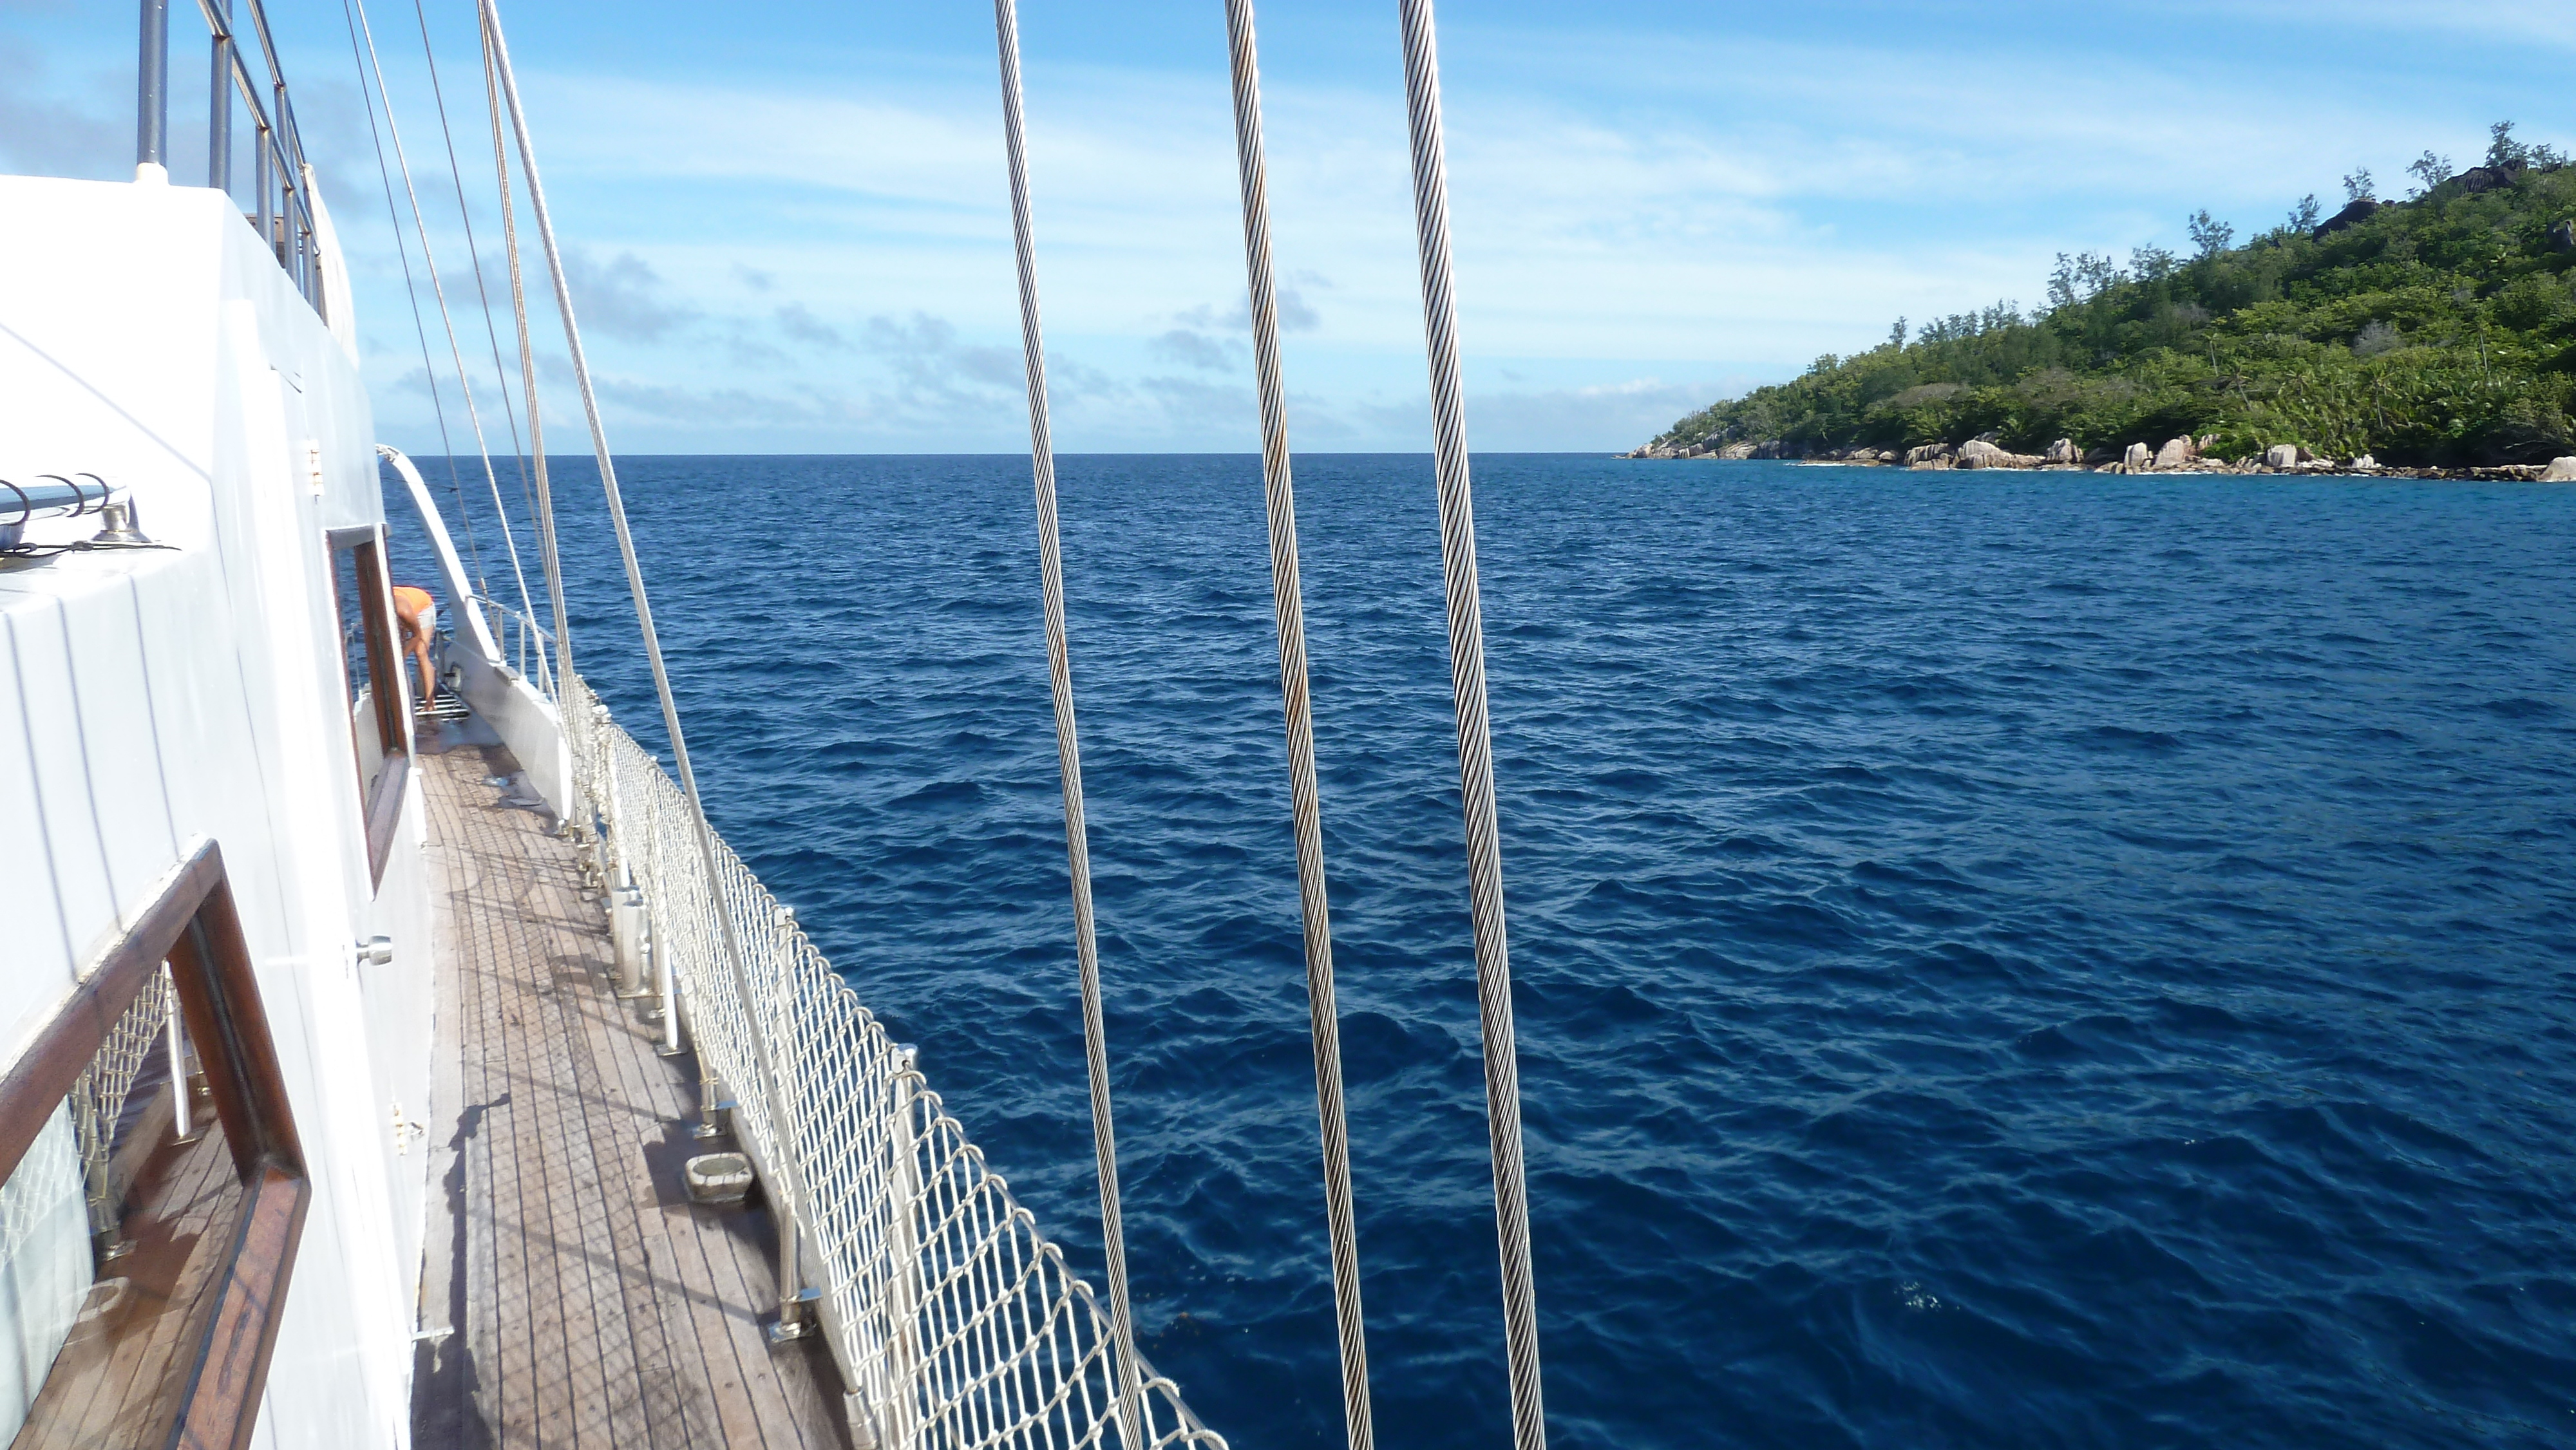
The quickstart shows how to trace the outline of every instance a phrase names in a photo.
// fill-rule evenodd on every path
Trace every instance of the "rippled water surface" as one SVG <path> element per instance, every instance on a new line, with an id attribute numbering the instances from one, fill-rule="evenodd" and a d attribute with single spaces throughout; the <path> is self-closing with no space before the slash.
<path id="1" fill-rule="evenodd" d="M 1944 474 L 1509 456 L 1480 459 L 1476 480 L 1550 1430 L 1558 1447 L 2567 1445 L 2576 1425 L 2576 488 L 2443 483 Z M 932 1082 L 1079 1265 L 1099 1258 L 1027 462 L 1016 458 L 632 459 L 620 467 L 712 816 L 899 1036 L 920 1042 Z M 1239 1450 L 1339 1444 L 1340 1421 L 1263 519 L 1252 458 L 1065 458 L 1065 552 L 1137 1310 L 1148 1351 Z M 1509 1443 L 1433 494 L 1427 458 L 1300 459 L 1301 524 L 1379 1444 L 1410 1450 Z M 558 468 L 582 667 L 648 744 L 660 737 L 589 469 Z M 479 539 L 497 590 L 509 591 L 486 508 Z"/>

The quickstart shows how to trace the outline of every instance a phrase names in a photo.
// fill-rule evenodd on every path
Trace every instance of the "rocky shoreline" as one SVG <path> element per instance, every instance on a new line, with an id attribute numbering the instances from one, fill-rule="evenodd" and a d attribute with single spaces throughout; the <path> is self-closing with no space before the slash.
<path id="1" fill-rule="evenodd" d="M 2139 441 L 2116 453 L 2108 449 L 2082 450 L 2069 439 L 2059 439 L 2040 455 L 2016 454 L 2002 447 L 1991 432 L 1958 445 L 1928 444 L 1904 450 L 1859 447 L 1811 452 L 1779 441 L 1647 445 L 1614 457 L 1633 459 L 1777 460 L 1846 466 L 1900 467 L 1918 471 L 1997 469 L 2131 473 L 2305 474 L 2380 477 L 2576 482 L 2576 456 L 2559 457 L 2549 463 L 2462 468 L 2382 466 L 2369 454 L 2346 460 L 2321 457 L 2296 444 L 2274 444 L 2259 455 L 2228 459 L 2215 455 L 2216 437 L 2176 437 L 2157 449 Z"/>

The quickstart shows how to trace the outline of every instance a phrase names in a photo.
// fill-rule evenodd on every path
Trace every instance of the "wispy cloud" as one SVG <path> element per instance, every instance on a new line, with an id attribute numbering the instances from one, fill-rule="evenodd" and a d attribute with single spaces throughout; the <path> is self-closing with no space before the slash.
<path id="1" fill-rule="evenodd" d="M 1817 354 L 1871 345 L 1899 313 L 1920 319 L 2037 291 L 2054 252 L 2176 242 L 2193 207 L 2257 228 L 2358 163 L 2391 177 L 2425 145 L 2460 155 L 2483 145 L 2483 122 L 2516 113 L 2533 140 L 2570 142 L 2527 97 L 2551 95 L 2576 33 L 2565 7 L 2494 0 L 2362 0 L 2326 11 L 2284 0 L 2110 0 L 2074 13 L 2011 0 L 1920 8 L 1821 0 L 1711 25 L 1655 6 L 1450 15 L 1442 37 L 1459 303 L 1478 446 L 1602 446 L 1651 433 L 1720 388 L 1793 372 Z M 912 51 L 865 51 L 809 14 L 723 17 L 728 44 L 688 70 L 618 72 L 584 43 L 598 15 L 531 4 L 516 49 L 596 366 L 623 391 L 615 409 L 624 447 L 765 446 L 1011 446 L 1024 435 L 1009 222 L 986 32 L 969 18 L 927 16 L 903 33 Z M 1251 448 L 1253 437 L 1238 203 L 1221 26 L 1178 40 L 1140 33 L 1163 22 L 1111 13 L 1079 31 L 1030 36 L 1029 107 L 1040 279 L 1060 446 Z M 1265 77 L 1272 211 L 1293 436 L 1299 446 L 1421 446 L 1421 318 L 1401 96 L 1388 54 L 1345 44 L 1354 13 L 1332 0 L 1277 22 L 1286 44 Z M 29 28 L 0 27 L 0 163 L 117 175 L 131 124 L 102 98 L 130 83 L 131 22 L 57 5 Z M 337 15 L 277 17 L 351 256 L 371 347 L 416 369 L 399 269 Z M 444 271 L 466 258 L 424 95 L 416 53 L 388 56 Z M 427 427 L 426 400 L 391 386 L 377 400 L 389 432 Z M 487 260 L 498 234 L 488 176 L 465 187 Z M 675 47 L 718 17 L 668 13 Z M 765 389 L 781 400 L 767 416 L 744 399 Z M 83 25 L 114 44 L 61 40 Z"/>
<path id="2" fill-rule="evenodd" d="M 644 343 L 661 342 L 702 315 L 698 310 L 674 300 L 655 269 L 632 251 L 622 251 L 603 264 L 584 248 L 576 246 L 563 249 L 565 280 L 573 295 L 576 313 L 586 329 L 617 340 Z"/>
<path id="3" fill-rule="evenodd" d="M 834 350 L 845 350 L 849 345 L 841 332 L 818 317 L 805 304 L 792 302 L 776 308 L 774 316 L 779 331 L 790 340 L 815 348 Z"/>
<path id="4" fill-rule="evenodd" d="M 1152 339 L 1148 344 L 1148 349 L 1160 358 L 1186 366 L 1208 371 L 1229 371 L 1240 365 L 1241 359 L 1237 350 L 1201 331 L 1176 327 Z"/>

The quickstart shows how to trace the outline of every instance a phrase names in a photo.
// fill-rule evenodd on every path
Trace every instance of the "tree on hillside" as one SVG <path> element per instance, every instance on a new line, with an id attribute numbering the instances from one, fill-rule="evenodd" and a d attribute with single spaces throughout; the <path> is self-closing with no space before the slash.
<path id="1" fill-rule="evenodd" d="M 2551 146 L 2526 144 L 2513 139 L 2514 121 L 2504 120 L 2490 125 L 2491 142 L 2485 163 L 2489 167 L 2503 168 L 2517 163 L 2536 168 L 2566 165 L 2567 157 Z"/>
<path id="2" fill-rule="evenodd" d="M 2204 208 L 2194 213 L 2187 223 L 2188 233 L 2194 245 L 2196 260 L 2206 260 L 2229 248 L 2233 240 L 2233 226 L 2214 220 L 2211 213 Z"/>

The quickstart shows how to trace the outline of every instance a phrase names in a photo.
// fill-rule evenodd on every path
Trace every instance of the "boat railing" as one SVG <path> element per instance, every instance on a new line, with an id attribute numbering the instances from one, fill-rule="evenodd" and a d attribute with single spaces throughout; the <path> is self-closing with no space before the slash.
<path id="1" fill-rule="evenodd" d="M 481 613 L 487 630 L 500 656 L 493 663 L 510 667 L 518 677 L 529 681 L 546 701 L 557 701 L 552 660 L 552 633 L 524 611 L 480 595 L 468 595 L 469 604 Z"/>
<path id="2" fill-rule="evenodd" d="M 249 122 L 254 177 L 247 219 L 317 314 L 326 312 L 321 246 L 306 155 L 276 45 L 261 0 L 238 0 L 265 71 L 256 77 L 246 59 L 234 16 L 236 0 L 197 0 L 211 39 L 207 186 L 231 192 L 236 108 Z M 167 0 L 142 0 L 138 72 L 137 166 L 168 169 L 169 45 Z"/>
<path id="3" fill-rule="evenodd" d="M 719 882 L 709 883 L 684 794 L 658 761 L 615 723 L 577 675 L 567 677 L 560 712 L 577 779 L 573 829 L 604 885 L 643 911 L 644 992 L 663 997 L 666 1035 L 682 1029 L 695 1049 L 710 1111 L 722 1110 L 798 1254 L 802 1283 L 819 1289 L 818 1320 L 852 1397 L 852 1428 L 862 1448 L 972 1450 L 987 1446 L 1223 1450 L 1226 1441 L 1195 1419 L 1173 1383 L 1139 1360 L 1140 1424 L 1122 1424 L 1117 1342 L 1108 1313 L 928 1087 L 911 1048 L 894 1040 L 783 907 L 719 837 L 714 846 Z M 735 986 L 717 913 L 719 899 L 737 934 L 744 980 Z M 764 1079 L 754 1032 L 765 1037 L 778 1080 Z"/>

